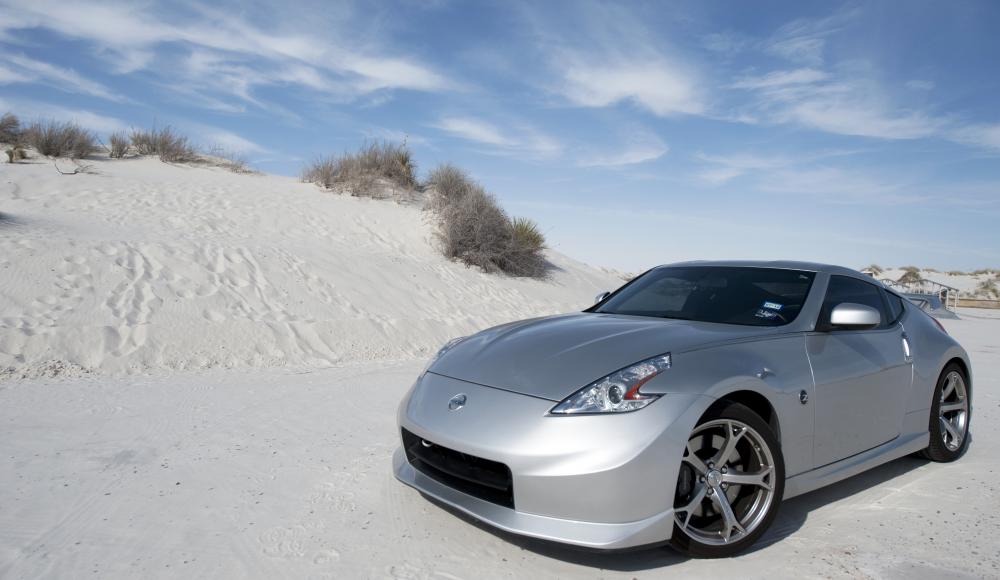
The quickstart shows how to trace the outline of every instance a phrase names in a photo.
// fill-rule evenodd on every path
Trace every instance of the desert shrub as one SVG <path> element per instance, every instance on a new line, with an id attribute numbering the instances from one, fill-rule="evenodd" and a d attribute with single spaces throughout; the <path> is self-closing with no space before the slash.
<path id="1" fill-rule="evenodd" d="M 426 209 L 438 212 L 452 205 L 475 189 L 480 187 L 462 170 L 450 164 L 443 164 L 434 169 L 427 178 L 427 185 L 429 193 L 426 203 Z"/>
<path id="2" fill-rule="evenodd" d="M 250 167 L 249 162 L 244 155 L 234 153 L 230 153 L 222 157 L 222 161 L 220 166 L 234 173 L 243 174 L 249 174 L 256 173 L 256 171 Z"/>
<path id="3" fill-rule="evenodd" d="M 250 166 L 245 154 L 217 145 L 209 148 L 207 155 L 202 157 L 201 161 L 210 165 L 226 169 L 234 173 L 241 174 L 254 174 L 258 172 Z"/>
<path id="4" fill-rule="evenodd" d="M 9 147 L 5 150 L 9 163 L 14 163 L 21 160 L 25 159 L 27 156 L 26 152 L 20 145 L 17 145 Z"/>
<path id="5" fill-rule="evenodd" d="M 97 140 L 94 134 L 71 122 L 43 121 L 37 121 L 28 126 L 22 134 L 23 141 L 28 145 L 36 149 L 40 154 L 51 157 L 69 157 L 75 159 L 85 158 L 98 150 Z"/>
<path id="6" fill-rule="evenodd" d="M 19 143 L 21 135 L 20 119 L 11 113 L 5 113 L 0 119 L 0 143 L 11 144 Z"/>
<path id="7" fill-rule="evenodd" d="M 882 267 L 878 265 L 873 263 L 866 268 L 867 271 L 871 272 L 873 276 L 877 276 L 881 275 L 884 271 Z"/>
<path id="8" fill-rule="evenodd" d="M 972 275 L 975 276 L 989 275 L 993 273 L 993 270 L 989 269 L 978 269 L 971 272 Z"/>
<path id="9" fill-rule="evenodd" d="M 533 277 L 543 277 L 548 268 L 548 262 L 544 259 L 545 238 L 538 226 L 533 220 L 518 217 L 511 220 L 511 228 L 512 236 L 511 245 L 503 267 L 505 272 L 515 275 Z"/>
<path id="10" fill-rule="evenodd" d="M 536 222 L 528 218 L 518 217 L 512 219 L 512 232 L 516 243 L 526 248 L 532 248 L 543 249 L 545 246 L 545 239 Z"/>
<path id="11" fill-rule="evenodd" d="M 122 158 L 127 154 L 129 147 L 129 136 L 123 132 L 114 132 L 109 137 L 109 144 L 108 148 L 110 157 L 118 159 Z"/>
<path id="12" fill-rule="evenodd" d="M 939 273 L 940 271 L 934 268 L 928 267 L 923 269 L 923 271 L 931 273 Z"/>
<path id="13" fill-rule="evenodd" d="M 913 269 L 904 268 L 904 272 L 897 280 L 898 283 L 903 284 L 920 284 L 922 281 L 919 270 Z"/>
<path id="14" fill-rule="evenodd" d="M 965 272 L 956 270 L 951 270 L 953 271 L 949 271 L 946 273 L 950 276 L 958 276 L 965 275 Z"/>
<path id="15" fill-rule="evenodd" d="M 459 169 L 449 165 L 443 165 L 432 171 L 428 181 L 430 192 L 426 208 L 436 214 L 439 225 L 438 235 L 445 256 L 482 269 L 487 272 L 503 272 L 513 276 L 544 277 L 550 264 L 544 258 L 545 238 L 534 221 L 523 218 L 510 219 L 493 196 Z"/>
<path id="16" fill-rule="evenodd" d="M 440 236 L 445 256 L 482 269 L 487 272 L 503 271 L 506 263 L 506 258 L 513 241 L 513 234 L 509 218 L 492 195 L 478 187 L 443 210 L 440 215 Z"/>
<path id="17" fill-rule="evenodd" d="M 387 142 L 370 142 L 354 153 L 346 153 L 338 157 L 320 157 L 304 168 L 301 175 L 304 181 L 314 183 L 326 188 L 342 187 L 349 190 L 352 195 L 367 197 L 382 197 L 383 193 L 379 187 L 379 181 L 383 180 L 392 185 L 411 190 L 417 186 L 416 165 L 409 149 L 405 143 L 399 144 Z"/>
<path id="18" fill-rule="evenodd" d="M 1000 290 L 997 285 L 996 280 L 992 279 L 988 279 L 979 283 L 976 288 L 976 294 L 990 298 L 995 298 L 1000 297 Z"/>
<path id="19" fill-rule="evenodd" d="M 169 126 L 160 129 L 142 130 L 133 129 L 130 136 L 132 146 L 139 155 L 157 155 L 162 161 L 179 163 L 197 161 L 199 157 L 195 149 L 190 143 L 187 137 L 179 134 Z"/>
<path id="20" fill-rule="evenodd" d="M 302 181 L 309 183 L 313 183 L 325 188 L 332 188 L 337 182 L 337 159 L 330 157 L 319 157 L 304 167 L 301 174 Z"/>

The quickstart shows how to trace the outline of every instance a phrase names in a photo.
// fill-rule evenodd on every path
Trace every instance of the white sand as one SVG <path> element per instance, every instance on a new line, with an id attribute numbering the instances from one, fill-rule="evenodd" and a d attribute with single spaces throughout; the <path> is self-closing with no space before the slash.
<path id="1" fill-rule="evenodd" d="M 48 162 L 0 166 L 0 378 L 96 373 L 114 375 L 220 367 L 325 366 L 366 360 L 423 359 L 448 339 L 506 321 L 585 308 L 597 292 L 621 285 L 621 279 L 551 251 L 555 269 L 549 282 L 488 275 L 444 259 L 433 246 L 433 229 L 426 214 L 413 206 L 330 194 L 287 177 L 238 175 L 219 169 L 167 165 L 154 159 L 92 162 L 95 174 L 59 175 Z"/>
<path id="2" fill-rule="evenodd" d="M 965 458 L 945 466 L 907 457 L 836 485 L 789 501 L 757 550 L 729 561 L 685 561 L 666 548 L 621 555 L 592 554 L 494 533 L 442 509 L 393 479 L 389 457 L 397 442 L 394 414 L 397 402 L 420 369 L 420 362 L 358 364 L 313 372 L 217 370 L 171 377 L 20 381 L 0 384 L 0 433 L 3 467 L 0 471 L 0 578 L 23 578 L 557 578 L 707 577 L 725 574 L 733 578 L 934 578 L 995 577 L 1000 576 L 1000 455 L 995 451 L 1000 432 L 1000 313 L 963 311 L 964 319 L 942 321 L 969 348 L 975 368 L 974 441 Z"/>
<path id="3" fill-rule="evenodd" d="M 0 578 L 417 578 L 421 579 L 702 577 L 759 578 L 950 578 L 1000 576 L 1000 452 L 1000 312 L 963 310 L 963 319 L 942 321 L 970 350 L 975 372 L 973 444 L 965 458 L 946 466 L 905 458 L 839 484 L 789 501 L 757 550 L 729 561 L 686 561 L 664 548 L 623 555 L 596 555 L 491 532 L 429 502 L 391 477 L 396 405 L 436 342 L 503 319 L 580 306 L 611 278 L 554 254 L 562 269 L 549 284 L 484 276 L 438 259 L 426 243 L 430 232 L 414 210 L 386 203 L 330 197 L 285 178 L 247 177 L 141 161 L 97 165 L 103 175 L 59 177 L 43 166 L 4 168 L 2 185 L 15 196 L 0 198 L 6 216 L 0 226 L 0 349 L 5 362 L 39 374 L 45 360 L 62 360 L 62 377 L 0 381 Z M 84 367 L 94 371 L 86 377 L 66 374 Z M 419 357 L 402 361 L 361 359 Z"/>

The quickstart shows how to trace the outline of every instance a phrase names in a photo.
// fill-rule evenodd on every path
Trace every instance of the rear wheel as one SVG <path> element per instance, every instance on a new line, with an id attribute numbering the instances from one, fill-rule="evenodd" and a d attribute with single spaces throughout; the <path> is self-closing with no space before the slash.
<path id="1" fill-rule="evenodd" d="M 937 383 L 933 397 L 929 423 L 930 441 L 928 446 L 922 453 L 924 457 L 936 462 L 949 462 L 958 459 L 966 449 L 969 440 L 968 431 L 971 412 L 970 392 L 966 375 L 959 365 L 952 363 L 945 367 Z"/>
<path id="2" fill-rule="evenodd" d="M 675 524 L 671 542 L 678 550 L 695 557 L 729 557 L 749 547 L 764 533 L 775 517 L 782 498 L 784 483 L 784 467 L 780 447 L 769 425 L 749 408 L 737 403 L 726 403 L 710 410 L 690 435 L 683 457 L 675 494 Z"/>

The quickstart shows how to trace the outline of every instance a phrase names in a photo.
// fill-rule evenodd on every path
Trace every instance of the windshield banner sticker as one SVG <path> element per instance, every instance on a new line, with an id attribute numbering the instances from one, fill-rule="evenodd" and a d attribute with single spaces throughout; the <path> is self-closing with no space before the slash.
<path id="1" fill-rule="evenodd" d="M 765 301 L 762 306 L 762 308 L 771 310 L 780 311 L 783 307 L 783 305 L 775 302 Z"/>

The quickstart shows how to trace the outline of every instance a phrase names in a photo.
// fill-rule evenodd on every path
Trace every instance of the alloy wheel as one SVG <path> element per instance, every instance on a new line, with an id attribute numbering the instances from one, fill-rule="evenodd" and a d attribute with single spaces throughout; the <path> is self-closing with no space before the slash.
<path id="1" fill-rule="evenodd" d="M 939 420 L 941 428 L 941 436 L 945 446 L 950 451 L 957 451 L 962 445 L 967 434 L 969 403 L 966 385 L 961 373 L 952 370 L 947 376 L 941 392 L 941 397 L 939 403 Z"/>
<path id="2" fill-rule="evenodd" d="M 772 452 L 761 435 L 747 424 L 735 419 L 717 419 L 698 426 L 689 438 L 682 462 L 682 471 L 675 501 L 675 518 L 678 528 L 692 539 L 707 545 L 725 545 L 734 543 L 752 533 L 764 521 L 775 498 L 775 465 Z"/>

